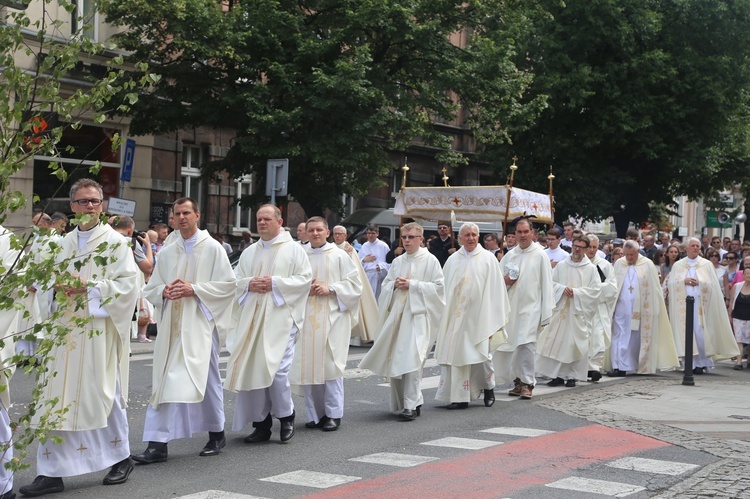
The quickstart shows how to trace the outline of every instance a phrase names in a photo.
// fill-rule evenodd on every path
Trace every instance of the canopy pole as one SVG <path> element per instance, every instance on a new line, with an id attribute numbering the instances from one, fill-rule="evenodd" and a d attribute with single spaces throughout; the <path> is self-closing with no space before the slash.
<path id="1" fill-rule="evenodd" d="M 518 160 L 517 156 L 513 156 L 513 164 L 509 167 L 511 172 L 509 181 L 508 186 L 506 204 L 506 210 L 504 219 L 503 224 L 503 233 L 502 235 L 504 239 L 507 234 L 507 225 L 510 207 L 510 203 L 515 172 L 518 168 L 516 164 L 517 160 Z"/>

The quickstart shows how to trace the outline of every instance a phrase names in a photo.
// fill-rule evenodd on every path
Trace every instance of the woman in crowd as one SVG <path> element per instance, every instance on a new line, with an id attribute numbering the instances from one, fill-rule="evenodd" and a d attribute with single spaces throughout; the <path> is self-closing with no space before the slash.
<path id="1" fill-rule="evenodd" d="M 623 248 L 619 247 L 614 247 L 611 254 L 612 258 L 612 264 L 614 265 L 615 262 L 620 258 L 624 256 Z"/>
<path id="2" fill-rule="evenodd" d="M 722 293 L 724 294 L 725 303 L 728 305 L 729 298 L 726 292 L 729 285 L 727 278 L 727 269 L 721 265 L 720 252 L 713 248 L 709 248 L 706 252 L 706 258 L 713 266 L 722 289 Z"/>
<path id="3" fill-rule="evenodd" d="M 665 255 L 665 259 L 660 269 L 661 281 L 663 284 L 668 276 L 675 262 L 679 260 L 680 256 L 680 244 L 671 244 L 667 249 Z"/>
<path id="4" fill-rule="evenodd" d="M 735 284 L 732 288 L 729 314 L 733 329 L 736 342 L 737 341 L 740 352 L 744 352 L 744 346 L 750 344 L 750 268 L 746 267 L 742 273 L 743 277 L 743 281 Z M 738 370 L 743 370 L 742 359 L 742 354 L 734 358 L 736 363 L 733 369 Z"/>
<path id="5" fill-rule="evenodd" d="M 727 273 L 727 280 L 726 297 L 732 297 L 730 292 L 738 273 L 741 275 L 742 273 L 740 266 L 740 258 L 737 252 L 729 251 L 725 256 L 725 261 L 723 262 L 726 267 Z"/>

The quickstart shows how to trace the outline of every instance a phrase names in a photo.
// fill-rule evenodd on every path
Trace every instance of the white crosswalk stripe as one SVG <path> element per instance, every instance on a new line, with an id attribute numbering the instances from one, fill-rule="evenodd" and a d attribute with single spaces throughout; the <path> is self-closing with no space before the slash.
<path id="1" fill-rule="evenodd" d="M 569 477 L 546 484 L 547 487 L 588 493 L 599 494 L 610 497 L 626 497 L 635 493 L 645 490 L 645 488 L 640 486 L 616 482 L 577 477 Z"/>
<path id="2" fill-rule="evenodd" d="M 471 450 L 485 449 L 486 448 L 502 444 L 504 442 L 457 437 L 447 437 L 422 443 L 422 445 L 455 448 Z"/>
<path id="3" fill-rule="evenodd" d="M 360 480 L 362 478 L 351 476 L 334 474 L 303 470 L 299 470 L 291 472 L 260 479 L 261 481 L 285 484 L 303 486 L 324 489 Z"/>
<path id="4" fill-rule="evenodd" d="M 205 491 L 199 492 L 188 495 L 175 497 L 174 499 L 266 499 L 262 497 L 243 494 L 214 490 L 207 490 Z"/>
<path id="5" fill-rule="evenodd" d="M 533 429 L 531 428 L 505 427 L 498 427 L 496 428 L 491 428 L 480 431 L 486 433 L 487 433 L 526 437 L 533 437 L 546 435 L 554 433 L 553 431 Z"/>
<path id="6" fill-rule="evenodd" d="M 440 459 L 435 457 L 411 455 L 394 453 L 376 453 L 360 457 L 350 459 L 350 461 L 385 465 L 405 468 L 417 466 L 429 462 Z"/>
<path id="7" fill-rule="evenodd" d="M 692 464 L 651 459 L 635 457 L 625 457 L 607 464 L 607 466 L 620 469 L 631 470 L 642 472 L 676 476 L 698 468 L 700 466 Z"/>

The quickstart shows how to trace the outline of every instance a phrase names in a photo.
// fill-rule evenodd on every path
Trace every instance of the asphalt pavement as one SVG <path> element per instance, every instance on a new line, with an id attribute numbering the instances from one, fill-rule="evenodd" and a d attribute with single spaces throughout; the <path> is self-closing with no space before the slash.
<path id="1" fill-rule="evenodd" d="M 235 396 L 225 391 L 228 445 L 222 454 L 213 458 L 197 456 L 208 437 L 204 434 L 169 443 L 169 462 L 137 467 L 126 484 L 106 487 L 100 483 L 107 470 L 65 480 L 66 492 L 53 497 L 102 498 L 246 499 L 252 497 L 278 498 L 308 496 L 333 497 L 491 497 L 575 499 L 610 497 L 647 498 L 750 497 L 750 370 L 733 371 L 729 362 L 721 362 L 711 374 L 695 377 L 695 386 L 682 386 L 682 372 L 604 379 L 597 383 L 580 383 L 577 388 L 547 387 L 540 381 L 530 402 L 507 396 L 501 388 L 496 389 L 497 402 L 490 409 L 477 400 L 465 411 L 446 411 L 434 399 L 440 369 L 429 360 L 422 379 L 425 402 L 421 417 L 412 422 L 401 422 L 388 411 L 389 392 L 386 379 L 356 368 L 367 348 L 351 347 L 345 381 L 346 403 L 341 429 L 328 433 L 304 428 L 304 406 L 300 398 L 294 398 L 297 409 L 296 434 L 288 444 L 279 443 L 277 420 L 271 441 L 250 446 L 241 440 L 253 429 L 231 430 Z M 131 453 L 146 448 L 141 439 L 146 408 L 150 394 L 153 344 L 132 343 L 129 417 Z M 32 386 L 30 376 L 18 372 L 11 382 L 14 415 L 22 409 Z M 33 480 L 35 448 L 28 449 L 31 468 L 16 474 L 16 488 Z M 225 369 L 226 351 L 220 366 Z"/>

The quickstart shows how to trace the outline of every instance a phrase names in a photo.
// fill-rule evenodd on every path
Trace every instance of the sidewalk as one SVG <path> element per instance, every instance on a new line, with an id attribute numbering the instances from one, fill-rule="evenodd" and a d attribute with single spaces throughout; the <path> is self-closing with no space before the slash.
<path id="1" fill-rule="evenodd" d="M 723 459 L 698 472 L 656 497 L 665 498 L 699 498 L 716 497 L 729 498 L 750 497 L 750 370 L 734 371 L 730 362 L 720 362 L 712 374 L 695 376 L 695 386 L 682 386 L 682 372 L 663 373 L 655 376 L 629 376 L 620 381 L 598 387 L 537 401 L 540 405 L 607 426 L 644 435 L 692 450 L 707 452 Z"/>

